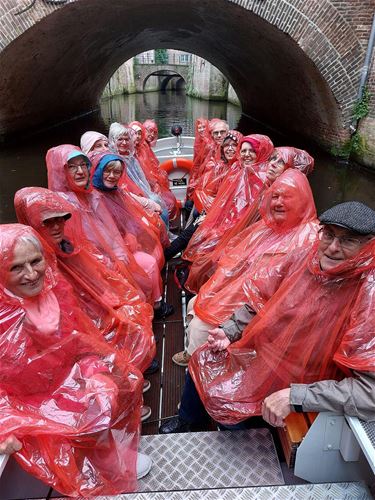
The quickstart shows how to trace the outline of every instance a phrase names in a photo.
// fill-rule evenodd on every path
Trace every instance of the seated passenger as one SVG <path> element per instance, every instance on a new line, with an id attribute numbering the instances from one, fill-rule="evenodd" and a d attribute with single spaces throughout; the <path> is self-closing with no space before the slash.
<path id="1" fill-rule="evenodd" d="M 226 121 L 221 119 L 213 118 L 206 124 L 200 119 L 196 121 L 196 132 L 195 137 L 199 139 L 197 147 L 194 147 L 194 153 L 193 166 L 190 174 L 189 183 L 187 191 L 187 198 L 192 199 L 193 194 L 202 173 L 207 162 L 220 157 L 220 149 L 224 139 L 228 135 L 229 127 Z"/>
<path id="2" fill-rule="evenodd" d="M 222 182 L 232 164 L 239 159 L 239 143 L 242 138 L 242 134 L 234 130 L 230 130 L 220 146 L 220 158 L 213 158 L 204 165 L 193 194 L 194 206 L 200 212 L 204 211 L 207 213 L 210 209 Z"/>
<path id="3" fill-rule="evenodd" d="M 0 254 L 1 264 L 0 287 L 0 411 L 1 452 L 15 452 L 15 458 L 25 470 L 51 486 L 64 495 L 76 497 L 81 496 L 110 495 L 136 490 L 136 478 L 146 474 L 151 468 L 150 458 L 143 456 L 137 460 L 139 425 L 143 378 L 140 372 L 101 340 L 101 335 L 76 302 L 70 286 L 54 269 L 53 260 L 47 261 L 47 254 L 33 229 L 19 224 L 0 225 Z"/>
<path id="4" fill-rule="evenodd" d="M 18 191 L 15 196 L 15 207 L 18 221 L 34 228 L 43 238 L 51 252 L 56 255 L 59 271 L 73 288 L 81 308 L 93 321 L 107 342 L 117 349 L 121 350 L 126 359 L 143 372 L 148 368 L 155 354 L 155 343 L 152 327 L 153 308 L 141 299 L 135 288 L 125 281 L 123 277 L 110 269 L 104 263 L 105 257 L 84 237 L 77 209 L 58 194 L 44 188 L 28 187 Z"/>
<path id="5" fill-rule="evenodd" d="M 107 151 L 109 146 L 108 145 L 108 140 L 105 135 L 98 132 L 92 131 L 87 131 L 81 136 L 80 143 L 80 147 L 84 154 L 88 155 L 90 153 Z"/>
<path id="6" fill-rule="evenodd" d="M 191 266 L 185 286 L 190 292 L 197 293 L 200 289 L 214 273 L 218 262 L 221 256 L 232 242 L 233 238 L 237 238 L 240 233 L 245 229 L 251 226 L 260 219 L 259 207 L 265 192 L 270 185 L 287 169 L 293 167 L 293 160 L 294 156 L 290 150 L 294 148 L 280 147 L 275 149 L 269 161 L 264 164 L 267 168 L 265 174 L 259 173 L 260 177 L 264 179 L 264 183 L 258 193 L 246 209 L 239 214 L 235 223 L 224 232 L 217 244 L 213 246 L 212 250 L 205 252 L 197 257 Z"/>
<path id="7" fill-rule="evenodd" d="M 124 160 L 117 155 L 107 152 L 95 154 L 91 157 L 93 168 L 92 184 L 96 189 L 102 193 L 104 203 L 108 210 L 111 214 L 122 236 L 129 241 L 130 246 L 135 246 L 136 253 L 141 254 L 145 253 L 151 255 L 157 262 L 161 270 L 164 265 L 163 251 L 160 241 L 145 216 L 144 211 L 134 199 L 123 189 L 119 189 L 119 185 L 125 172 Z M 147 267 L 147 261 L 141 264 L 146 269 Z M 139 257 L 142 261 L 143 254 Z"/>
<path id="8" fill-rule="evenodd" d="M 137 121 L 134 121 L 128 124 L 134 130 L 136 135 L 135 148 L 135 155 L 154 193 L 158 194 L 168 208 L 169 218 L 171 220 L 175 219 L 178 215 L 179 211 L 176 198 L 169 188 L 169 181 L 166 172 L 159 168 L 159 163 L 156 157 L 147 142 L 145 129 L 141 123 Z"/>
<path id="9" fill-rule="evenodd" d="M 206 174 L 200 180 L 197 187 L 194 192 L 193 197 L 195 201 L 195 206 L 198 207 L 198 210 L 203 212 L 201 217 L 198 217 L 180 233 L 176 239 L 164 250 L 165 260 L 170 260 L 179 252 L 183 251 L 187 246 L 191 238 L 198 227 L 203 221 L 205 217 L 205 213 L 211 206 L 215 198 L 217 192 L 230 167 L 236 159 L 237 150 L 239 143 L 238 132 L 232 130 L 225 138 L 221 146 L 221 159 L 208 162 Z"/>
<path id="10" fill-rule="evenodd" d="M 248 210 L 252 203 L 258 195 L 264 183 L 259 174 L 263 163 L 268 160 L 274 149 L 271 140 L 266 136 L 255 134 L 242 138 L 240 145 L 240 161 L 234 163 L 223 180 L 209 212 L 205 220 L 194 234 L 189 243 L 183 255 L 183 259 L 193 262 L 197 257 L 212 251 L 221 239 L 224 233 L 234 225 Z"/>
<path id="11" fill-rule="evenodd" d="M 282 426 L 284 418 L 295 409 L 306 411 L 337 411 L 366 420 L 375 420 L 374 400 L 375 396 L 375 344 L 373 340 L 375 324 L 375 211 L 359 202 L 346 202 L 325 211 L 320 218 L 322 228 L 318 239 L 311 249 L 304 249 L 290 253 L 273 267 L 269 264 L 246 282 L 250 301 L 220 328 L 213 330 L 207 344 L 195 351 L 189 363 L 189 372 L 178 416 L 162 425 L 160 432 L 165 433 L 186 431 L 193 424 L 205 417 L 206 411 L 216 420 L 226 425 L 237 424 L 254 415 L 262 415 L 271 425 Z"/>
<path id="12" fill-rule="evenodd" d="M 258 269 L 264 269 L 268 265 L 275 266 L 278 259 L 300 247 L 309 246 L 316 237 L 318 225 L 312 191 L 305 175 L 295 169 L 287 169 L 264 194 L 260 207 L 261 220 L 245 229 L 234 238 L 228 242 L 226 251 L 219 261 L 218 267 L 211 278 L 200 288 L 197 296 L 188 303 L 188 316 L 191 320 L 188 327 L 188 350 L 175 354 L 172 359 L 177 365 L 186 366 L 194 351 L 207 341 L 210 330 L 221 324 L 230 317 L 232 313 L 248 301 L 246 283 L 248 279 L 256 279 Z M 251 298 L 254 300 L 254 290 Z"/>
<path id="13" fill-rule="evenodd" d="M 125 184 L 128 191 L 139 197 L 139 200 L 145 208 L 157 211 L 158 210 L 167 227 L 169 219 L 168 215 L 168 211 L 164 203 L 158 194 L 154 193 L 138 161 L 135 156 L 136 138 L 135 130 L 125 125 L 116 122 L 111 124 L 109 131 L 109 143 L 110 151 L 121 156 L 124 160 L 126 165 L 126 175 L 122 180 L 121 184 Z M 147 206 L 142 202 L 142 198 L 148 200 Z"/>
<path id="14" fill-rule="evenodd" d="M 139 264 L 139 253 L 134 248 L 130 248 L 127 242 L 123 238 L 105 205 L 101 193 L 92 190 L 90 183 L 89 172 L 91 164 L 87 157 L 77 147 L 70 145 L 62 145 L 49 150 L 46 157 L 48 172 L 48 184 L 50 189 L 54 191 L 60 191 L 62 196 L 80 210 L 84 232 L 87 238 L 107 257 L 118 272 L 122 272 L 130 283 L 139 288 L 145 295 L 148 302 L 153 305 L 156 316 L 162 318 L 173 312 L 173 308 L 162 300 L 161 280 L 158 266 L 154 258 L 151 264 L 150 255 L 146 269 Z M 142 266 L 144 261 L 142 255 Z"/>

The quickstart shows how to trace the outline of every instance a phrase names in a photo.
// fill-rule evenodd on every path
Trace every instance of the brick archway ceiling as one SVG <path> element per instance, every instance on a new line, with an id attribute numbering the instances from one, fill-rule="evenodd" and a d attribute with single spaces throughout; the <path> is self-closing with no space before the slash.
<path id="1" fill-rule="evenodd" d="M 102 91 L 110 76 L 124 61 L 141 52 L 154 48 L 174 48 L 198 54 L 219 68 L 228 78 L 239 96 L 244 112 L 282 131 L 296 131 L 327 146 L 339 138 L 346 137 L 350 108 L 355 97 L 359 63 L 353 66 L 350 75 L 346 70 L 339 49 L 310 18 L 296 9 L 280 18 L 281 29 L 293 33 L 299 44 L 288 34 L 272 25 L 272 15 L 276 19 L 278 6 L 294 3 L 281 0 L 263 2 L 259 0 L 157 0 L 113 0 L 107 3 L 100 0 L 76 0 L 60 8 L 41 5 L 48 14 L 6 47 L 0 55 L 0 72 L 3 81 L 0 96 L 0 134 L 66 119 L 95 108 Z M 350 56 L 354 62 L 361 59 L 363 50 L 357 41 L 351 48 Z M 259 12 L 267 4 L 268 14 Z M 348 37 L 354 36 L 344 22 L 343 27 L 349 30 Z M 251 7 L 256 13 L 245 9 Z M 270 22 L 261 18 L 268 16 Z"/>

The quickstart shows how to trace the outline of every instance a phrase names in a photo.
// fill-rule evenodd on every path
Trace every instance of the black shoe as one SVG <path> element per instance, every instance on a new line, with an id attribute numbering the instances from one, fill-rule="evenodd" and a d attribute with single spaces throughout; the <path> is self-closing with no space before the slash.
<path id="1" fill-rule="evenodd" d="M 174 308 L 172 305 L 168 304 L 163 300 L 162 300 L 159 308 L 154 310 L 154 319 L 164 319 L 174 313 Z"/>
<path id="2" fill-rule="evenodd" d="M 192 425 L 187 422 L 183 420 L 178 416 L 175 416 L 163 423 L 159 428 L 159 434 L 181 433 L 186 432 L 190 432 L 192 429 Z"/>
<path id="3" fill-rule="evenodd" d="M 159 363 L 157 359 L 155 358 L 154 358 L 150 366 L 145 370 L 144 375 L 145 376 L 150 375 L 157 372 L 159 369 Z"/>

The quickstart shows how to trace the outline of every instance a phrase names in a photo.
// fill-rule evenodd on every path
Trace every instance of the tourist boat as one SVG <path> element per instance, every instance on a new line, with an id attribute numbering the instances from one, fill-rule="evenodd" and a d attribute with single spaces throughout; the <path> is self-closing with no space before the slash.
<path id="1" fill-rule="evenodd" d="M 179 126 L 174 126 L 170 129 L 173 135 L 170 137 L 159 139 L 153 149 L 160 163 L 162 169 L 167 172 L 170 182 L 170 188 L 176 198 L 181 204 L 185 199 L 187 186 L 188 184 L 190 171 L 192 166 L 192 162 L 194 150 L 194 137 L 182 135 L 182 128 Z"/>
<path id="2" fill-rule="evenodd" d="M 143 423 L 139 450 L 151 456 L 154 463 L 150 473 L 139 481 L 139 493 L 118 495 L 113 499 L 134 500 L 154 499 L 177 500 L 255 499 L 260 498 L 275 499 L 284 498 L 289 500 L 307 498 L 321 499 L 344 498 L 368 500 L 372 497 L 363 481 L 368 485 L 374 484 L 375 464 L 375 423 L 364 423 L 355 418 L 325 412 L 318 415 L 292 413 L 288 418 L 286 429 L 279 429 L 272 434 L 268 428 L 255 428 L 244 431 L 220 431 L 211 423 L 204 432 L 167 435 L 158 435 L 158 426 L 163 419 L 175 414 L 184 382 L 185 370 L 171 363 L 171 355 L 183 347 L 186 306 L 185 293 L 175 289 L 172 273 L 177 262 L 172 261 L 165 268 L 165 296 L 176 308 L 175 314 L 165 320 L 154 323 L 154 332 L 157 339 L 157 358 L 160 364 L 160 371 L 148 377 L 151 382 L 151 390 L 145 394 L 145 404 L 150 405 L 153 413 L 151 419 Z M 194 137 L 184 136 L 180 133 L 157 141 L 154 151 L 162 166 L 168 173 L 172 190 L 179 201 L 184 201 L 193 157 Z M 58 492 L 26 473 L 11 456 L 0 455 L 0 500 L 33 499 L 45 499 L 60 497 Z M 277 454 L 274 439 L 277 435 L 280 442 Z M 280 464 L 279 456 L 285 455 L 286 461 Z"/>

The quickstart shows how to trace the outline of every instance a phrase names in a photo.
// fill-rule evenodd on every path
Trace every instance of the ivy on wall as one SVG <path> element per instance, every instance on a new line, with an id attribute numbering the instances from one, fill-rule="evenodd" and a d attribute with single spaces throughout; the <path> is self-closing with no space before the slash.
<path id="1" fill-rule="evenodd" d="M 359 133 L 357 129 L 348 141 L 343 145 L 339 147 L 335 146 L 331 149 L 331 153 L 335 156 L 346 158 L 349 158 L 353 153 L 358 155 L 362 155 L 367 151 L 367 146 L 365 138 Z M 353 111 L 353 119 L 358 121 L 364 118 L 368 115 L 370 103 L 371 95 L 367 87 L 366 87 L 362 95 L 362 98 L 356 102 Z"/>

